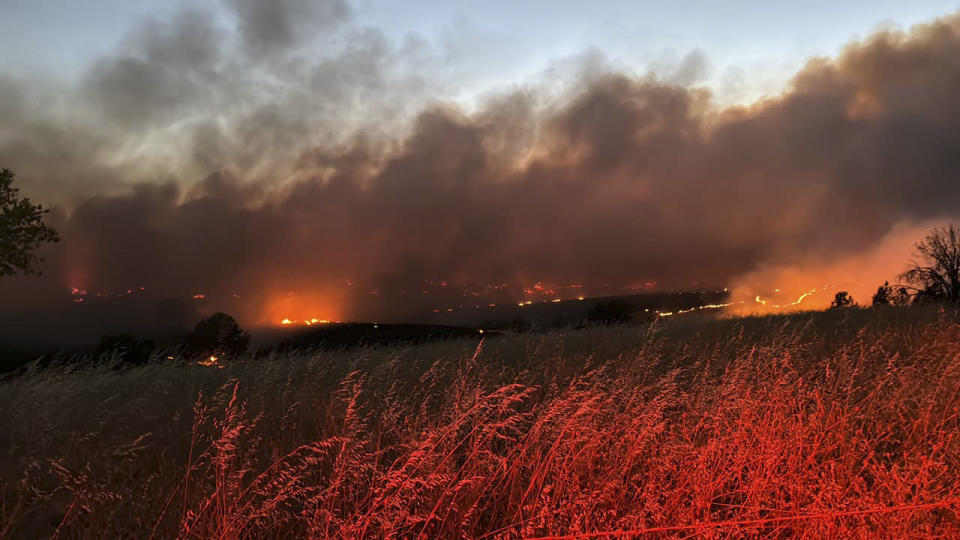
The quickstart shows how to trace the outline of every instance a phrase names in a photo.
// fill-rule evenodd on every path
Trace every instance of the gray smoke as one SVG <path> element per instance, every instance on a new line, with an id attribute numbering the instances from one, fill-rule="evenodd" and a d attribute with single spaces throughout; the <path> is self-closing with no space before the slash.
<path id="1" fill-rule="evenodd" d="M 956 216 L 960 195 L 960 16 L 947 17 L 906 33 L 886 30 L 850 45 L 837 57 L 811 59 L 784 94 L 744 107 L 718 108 L 707 89 L 692 87 L 706 67 L 702 53 L 690 54 L 666 76 L 620 73 L 589 53 L 567 75 L 574 84 L 546 80 L 486 97 L 469 111 L 438 98 L 457 85 L 444 75 L 443 51 L 414 38 L 397 47 L 376 30 L 355 26 L 344 2 L 235 2 L 231 25 L 202 12 L 184 12 L 171 21 L 148 21 L 121 44 L 116 53 L 92 64 L 75 88 L 34 88 L 30 82 L 0 76 L 0 163 L 15 170 L 35 199 L 58 207 L 52 218 L 64 240 L 47 250 L 46 278 L 5 280 L 0 286 L 9 313 L 76 286 L 91 290 L 136 287 L 179 298 L 199 290 L 211 298 L 236 298 L 240 319 L 255 321 L 288 290 L 334 304 L 337 316 L 403 318 L 436 306 L 438 299 L 417 294 L 425 280 L 489 283 L 605 283 L 615 288 L 652 280 L 662 288 L 720 286 L 774 262 L 780 266 L 867 252 L 901 223 Z M 48 107 L 39 100 L 52 96 L 64 106 Z"/>

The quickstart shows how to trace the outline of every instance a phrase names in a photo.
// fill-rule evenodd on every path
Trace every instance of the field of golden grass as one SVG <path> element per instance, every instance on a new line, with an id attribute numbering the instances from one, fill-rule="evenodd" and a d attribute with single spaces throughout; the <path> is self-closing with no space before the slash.
<path id="1" fill-rule="evenodd" d="M 411 347 L 299 353 L 235 363 L 224 368 L 158 364 L 132 368 L 65 366 L 33 371 L 0 383 L 0 489 L 0 538 L 129 538 L 552 538 L 827 537 L 888 538 L 960 537 L 960 328 L 956 315 L 932 308 L 889 308 L 733 320 L 677 319 L 660 323 L 445 342 Z"/>

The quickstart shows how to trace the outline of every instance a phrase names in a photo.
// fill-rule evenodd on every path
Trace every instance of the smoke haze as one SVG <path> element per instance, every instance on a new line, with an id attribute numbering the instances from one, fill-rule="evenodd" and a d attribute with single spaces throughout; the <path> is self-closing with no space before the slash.
<path id="1" fill-rule="evenodd" d="M 95 61 L 73 85 L 0 76 L 0 164 L 15 171 L 24 193 L 54 209 L 49 220 L 63 240 L 45 250 L 44 277 L 5 279 L 0 285 L 5 318 L 47 312 L 73 288 L 112 295 L 142 288 L 156 298 L 205 296 L 181 310 L 187 320 L 194 310 L 228 309 L 247 324 L 271 324 L 281 316 L 402 319 L 458 301 L 423 293 L 425 281 L 525 286 L 537 282 L 621 289 L 652 280 L 662 289 L 729 286 L 736 297 L 748 298 L 776 287 L 808 288 L 841 282 L 861 301 L 885 279 L 893 279 L 930 221 L 955 218 L 960 200 L 960 16 L 949 16 L 905 32 L 886 30 L 851 44 L 835 58 L 811 58 L 783 94 L 742 107 L 718 107 L 708 89 L 695 86 L 708 58 L 698 51 L 655 73 L 636 74 L 614 66 L 595 50 L 558 63 L 526 82 L 466 105 L 446 98 L 460 91 L 445 48 L 413 37 L 400 44 L 354 22 L 349 5 L 341 1 L 232 2 L 229 22 L 203 11 L 184 11 L 169 20 L 145 20 L 112 53 Z"/>

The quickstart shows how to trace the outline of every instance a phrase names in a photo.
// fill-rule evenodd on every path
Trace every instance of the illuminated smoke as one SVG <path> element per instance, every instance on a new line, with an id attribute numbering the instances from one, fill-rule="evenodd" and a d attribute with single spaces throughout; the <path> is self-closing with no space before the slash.
<path id="1" fill-rule="evenodd" d="M 171 21 L 152 23 L 88 69 L 76 88 L 51 87 L 0 76 L 0 109 L 9 120 L 0 129 L 0 163 L 16 170 L 31 197 L 57 204 L 51 218 L 64 240 L 48 250 L 44 280 L 6 279 L 1 285 L 10 313 L 62 298 L 70 288 L 111 291 L 142 287 L 156 297 L 196 298 L 190 311 L 228 310 L 247 324 L 354 319 L 397 320 L 456 306 L 533 301 L 484 288 L 502 285 L 515 292 L 540 284 L 582 284 L 582 290 L 542 295 L 545 300 L 624 291 L 651 281 L 660 290 L 730 287 L 733 306 L 802 303 L 823 308 L 833 294 L 798 295 L 827 285 L 850 290 L 858 301 L 900 270 L 924 222 L 953 217 L 960 206 L 960 62 L 960 18 L 948 17 L 905 33 L 887 30 L 848 46 L 836 59 L 811 59 L 783 94 L 745 107 L 718 109 L 707 90 L 616 71 L 588 55 L 556 85 L 537 82 L 484 99 L 468 111 L 435 98 L 423 81 L 442 81 L 429 46 L 402 49 L 374 30 L 357 30 L 345 10 L 332 3 L 330 10 L 305 15 L 329 18 L 328 32 L 349 44 L 311 64 L 292 62 L 309 37 L 281 12 L 275 29 L 227 28 L 203 13 L 188 12 Z M 64 117 L 38 107 L 29 95 L 59 95 L 71 112 Z M 423 294 L 425 282 L 451 283 Z M 245 3 L 237 2 L 236 16 L 243 20 Z M 485 297 L 463 296 L 470 286 Z"/>

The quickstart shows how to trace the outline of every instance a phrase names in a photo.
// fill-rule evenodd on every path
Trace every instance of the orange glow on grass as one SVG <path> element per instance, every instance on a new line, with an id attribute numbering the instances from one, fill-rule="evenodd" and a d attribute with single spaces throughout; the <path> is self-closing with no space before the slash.
<path id="1" fill-rule="evenodd" d="M 758 294 L 741 290 L 735 290 L 731 297 L 730 308 L 726 314 L 730 316 L 758 315 L 795 312 L 805 310 L 811 310 L 824 309 L 828 307 L 834 291 L 839 289 L 834 285 L 823 285 L 818 287 L 795 292 L 800 287 L 780 287 L 772 289 L 767 289 L 768 293 Z"/>

